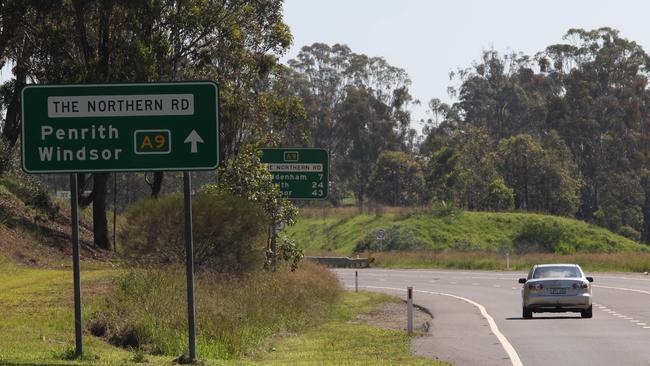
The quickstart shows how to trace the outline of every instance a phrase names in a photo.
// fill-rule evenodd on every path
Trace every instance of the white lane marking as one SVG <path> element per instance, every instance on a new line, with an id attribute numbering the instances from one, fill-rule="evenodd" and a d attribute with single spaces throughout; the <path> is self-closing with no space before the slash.
<path id="1" fill-rule="evenodd" d="M 634 320 L 630 320 L 630 322 L 635 323 L 640 323 L 640 321 L 638 320 L 632 319 Z"/>
<path id="2" fill-rule="evenodd" d="M 638 323 L 637 324 L 637 325 L 641 326 L 645 326 L 648 324 L 640 322 Z"/>
<path id="3" fill-rule="evenodd" d="M 445 296 L 455 298 L 471 304 L 479 309 L 483 317 L 487 320 L 492 332 L 497 338 L 508 355 L 511 361 L 512 366 L 523 366 L 523 365 L 515 349 L 507 339 L 500 331 L 492 316 L 488 314 L 484 306 L 478 303 L 466 298 L 451 294 L 430 291 L 414 290 L 415 292 L 433 295 Z M 371 289 L 380 289 L 403 292 L 403 289 L 396 288 L 369 286 L 358 286 Z M 345 286 L 349 288 L 353 286 Z"/>
<path id="4" fill-rule="evenodd" d="M 642 328 L 646 329 L 650 329 L 650 326 L 645 326 Z"/>
<path id="5" fill-rule="evenodd" d="M 650 295 L 650 291 L 647 291 L 635 289 L 626 288 L 616 287 L 605 286 L 599 285 L 593 285 L 593 287 L 617 290 L 635 292 Z"/>
<path id="6" fill-rule="evenodd" d="M 498 288 L 502 287 L 499 285 L 493 285 L 493 287 Z"/>

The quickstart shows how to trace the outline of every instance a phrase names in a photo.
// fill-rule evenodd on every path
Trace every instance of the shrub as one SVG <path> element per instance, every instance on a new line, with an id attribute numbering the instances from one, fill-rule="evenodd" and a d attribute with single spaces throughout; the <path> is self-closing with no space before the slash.
<path id="1" fill-rule="evenodd" d="M 619 228 L 618 233 L 623 236 L 630 239 L 635 241 L 639 241 L 640 239 L 640 234 L 637 230 L 630 226 L 625 225 Z"/>
<path id="2" fill-rule="evenodd" d="M 528 253 L 551 252 L 563 253 L 572 252 L 567 243 L 569 238 L 564 228 L 556 222 L 536 221 L 526 222 L 519 234 L 515 239 L 515 245 L 518 253 L 523 254 Z"/>
<path id="3" fill-rule="evenodd" d="M 265 236 L 268 222 L 265 218 L 262 210 L 255 204 L 226 192 L 203 193 L 196 195 L 193 199 L 193 225 L 195 260 L 196 268 L 207 267 L 220 272 L 243 273 L 262 267 L 266 243 Z M 160 263 L 181 262 L 185 260 L 184 213 L 182 194 L 173 194 L 161 198 L 142 200 L 128 207 L 124 215 L 124 219 L 119 232 L 120 240 L 125 248 L 125 254 L 128 258 L 136 260 L 146 260 Z"/>
<path id="4" fill-rule="evenodd" d="M 318 322 L 318 314 L 326 314 L 340 297 L 342 290 L 336 276 L 326 269 L 306 261 L 302 263 L 297 271 L 292 272 L 282 268 L 275 272 L 258 271 L 241 276 L 234 276 L 205 271 L 196 274 L 197 348 L 202 357 L 232 359 L 260 348 L 269 337 L 276 333 L 295 331 Z M 186 351 L 187 343 L 187 311 L 185 299 L 185 271 L 181 266 L 168 266 L 164 270 L 156 269 L 132 270 L 117 280 L 113 291 L 107 295 L 99 310 L 90 315 L 90 327 L 97 323 L 106 328 L 105 336 L 113 345 L 137 348 L 159 354 L 176 356 Z"/>
<path id="5" fill-rule="evenodd" d="M 399 225 L 395 225 L 386 230 L 386 237 L 382 242 L 376 238 L 376 229 L 366 235 L 362 240 L 357 243 L 354 249 L 355 253 L 366 251 L 404 251 L 421 250 L 428 247 L 425 241 L 416 237 L 412 231 Z"/>

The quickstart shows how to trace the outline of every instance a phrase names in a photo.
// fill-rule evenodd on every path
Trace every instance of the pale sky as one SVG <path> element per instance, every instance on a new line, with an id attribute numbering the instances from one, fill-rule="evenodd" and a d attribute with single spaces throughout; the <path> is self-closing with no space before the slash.
<path id="1" fill-rule="evenodd" d="M 623 0 L 540 0 L 536 1 L 518 0 L 456 0 L 450 1 L 400 0 L 285 0 L 284 11 L 286 23 L 290 26 L 295 42 L 283 61 L 295 57 L 302 46 L 316 42 L 348 44 L 353 52 L 385 57 L 390 64 L 406 69 L 412 80 L 411 94 L 422 102 L 422 106 L 412 108 L 412 120 L 425 118 L 426 105 L 431 98 L 436 97 L 448 102 L 447 87 L 451 85 L 448 76 L 450 71 L 471 66 L 472 62 L 480 58 L 482 50 L 513 51 L 533 55 L 547 46 L 562 41 L 562 37 L 569 28 L 593 29 L 608 26 L 619 30 L 622 37 L 635 41 L 650 52 L 650 2 Z"/>
<path id="2" fill-rule="evenodd" d="M 592 29 L 607 26 L 620 30 L 622 36 L 635 41 L 650 52 L 650 2 L 626 0 L 536 0 L 456 0 L 450 1 L 414 0 L 285 0 L 284 8 L 285 22 L 290 26 L 294 39 L 293 46 L 281 60 L 285 61 L 296 56 L 301 47 L 316 42 L 347 44 L 354 52 L 383 57 L 391 64 L 405 69 L 412 79 L 411 94 L 423 104 L 412 108 L 412 120 L 426 119 L 426 105 L 431 98 L 436 97 L 448 102 L 452 101 L 447 94 L 447 87 L 451 85 L 448 74 L 460 67 L 468 67 L 481 56 L 482 50 L 494 49 L 500 52 L 515 51 L 532 55 L 551 44 L 561 42 L 563 36 L 569 28 Z M 0 81 L 10 77 L 10 71 L 6 69 L 0 72 Z"/>

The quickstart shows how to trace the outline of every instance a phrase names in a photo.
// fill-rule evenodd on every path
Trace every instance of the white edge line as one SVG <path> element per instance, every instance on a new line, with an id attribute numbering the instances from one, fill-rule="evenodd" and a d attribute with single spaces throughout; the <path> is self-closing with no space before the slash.
<path id="1" fill-rule="evenodd" d="M 634 292 L 650 295 L 650 291 L 647 291 L 635 289 L 626 288 L 616 287 L 605 286 L 599 285 L 594 285 L 593 287 L 597 288 L 610 289 L 617 290 Z"/>
<path id="2" fill-rule="evenodd" d="M 487 312 L 484 306 L 467 298 L 445 293 L 419 290 L 413 290 L 416 292 L 434 295 L 446 296 L 458 299 L 466 302 L 478 308 L 483 316 L 487 321 L 493 334 L 497 337 L 503 348 L 508 355 L 513 366 L 523 366 L 523 365 L 515 349 L 507 339 L 500 331 L 495 321 Z M 371 289 L 379 289 L 399 291 L 403 291 L 404 289 L 386 287 L 366 286 L 359 286 L 359 287 Z M 345 286 L 349 288 L 353 286 Z"/>

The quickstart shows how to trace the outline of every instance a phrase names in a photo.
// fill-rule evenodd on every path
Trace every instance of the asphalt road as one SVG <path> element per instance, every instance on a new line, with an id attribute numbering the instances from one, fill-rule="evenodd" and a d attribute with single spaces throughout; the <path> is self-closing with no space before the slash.
<path id="1" fill-rule="evenodd" d="M 434 317 L 430 337 L 415 339 L 413 346 L 415 353 L 453 362 L 460 365 L 570 365 L 611 366 L 615 365 L 650 366 L 650 277 L 642 274 L 585 273 L 595 279 L 592 290 L 594 307 L 592 319 L 582 319 L 579 313 L 535 313 L 532 320 L 524 320 L 521 316 L 521 286 L 516 280 L 527 275 L 523 272 L 359 269 L 359 289 L 384 292 L 405 297 L 408 285 L 414 287 L 414 302 L 432 310 Z M 354 269 L 338 269 L 334 270 L 346 286 L 354 288 Z"/>

